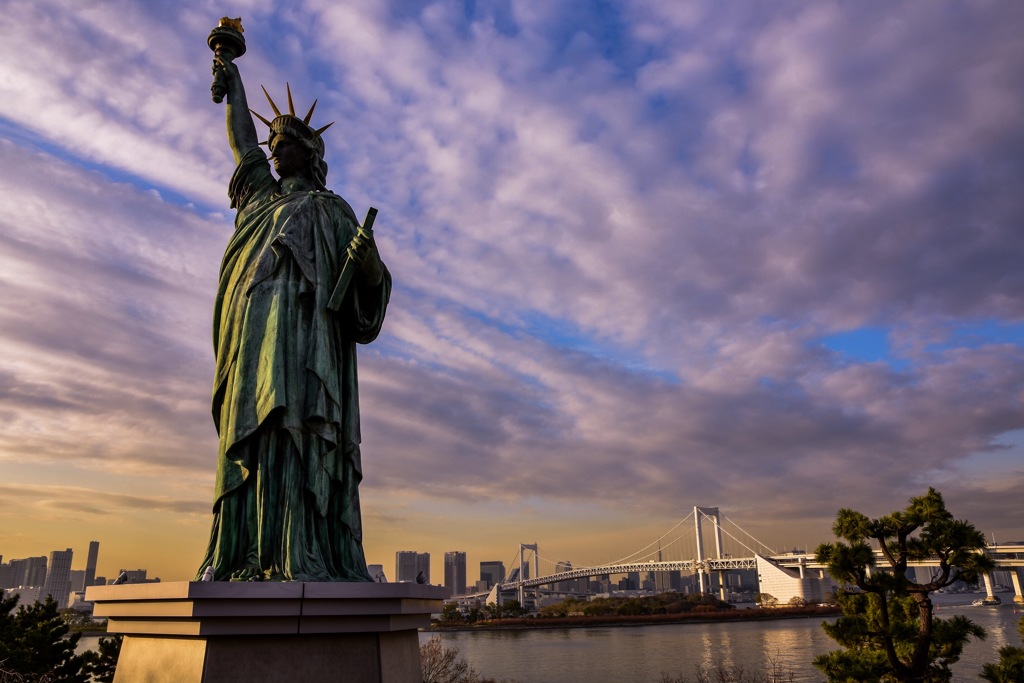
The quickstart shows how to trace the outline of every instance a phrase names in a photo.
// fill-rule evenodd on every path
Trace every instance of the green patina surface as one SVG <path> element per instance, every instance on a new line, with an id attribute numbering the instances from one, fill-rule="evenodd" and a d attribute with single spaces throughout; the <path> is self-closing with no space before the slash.
<path id="1" fill-rule="evenodd" d="M 323 186 L 327 170 L 321 131 L 312 129 L 306 120 L 276 111 L 268 139 L 277 179 L 259 145 L 238 70 L 231 60 L 217 53 L 213 69 L 227 96 L 228 139 L 238 164 L 228 190 L 236 214 L 235 229 L 222 260 L 213 324 L 216 361 L 212 410 L 220 441 L 210 543 L 196 577 L 212 566 L 217 580 L 370 581 L 363 553 L 358 486 L 362 476 L 355 344 L 372 342 L 381 329 L 391 289 L 391 276 L 380 260 L 370 232 L 357 237 L 358 223 L 349 204 Z M 336 312 L 327 305 L 345 264 L 355 274 Z"/>

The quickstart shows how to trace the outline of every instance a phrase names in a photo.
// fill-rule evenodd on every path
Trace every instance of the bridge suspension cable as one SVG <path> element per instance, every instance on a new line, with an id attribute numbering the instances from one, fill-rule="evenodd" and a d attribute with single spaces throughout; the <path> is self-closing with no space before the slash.
<path id="1" fill-rule="evenodd" d="M 520 551 L 517 549 L 513 554 L 508 563 L 507 567 L 504 572 L 504 577 L 503 575 L 498 583 L 503 583 L 507 580 L 513 569 L 519 569 L 518 559 Z"/>
<path id="2" fill-rule="evenodd" d="M 757 543 L 762 550 L 768 550 L 770 555 L 778 554 L 774 549 L 757 539 L 740 527 L 737 523 L 720 513 L 722 518 L 729 522 L 749 538 Z M 751 548 L 738 538 L 733 535 L 723 528 L 722 531 L 745 549 L 754 554 L 762 554 Z"/>
<path id="3" fill-rule="evenodd" d="M 582 564 L 580 568 L 593 568 L 597 566 L 607 566 L 627 563 L 636 558 L 646 551 L 652 548 L 657 544 L 661 542 L 692 517 L 693 513 L 691 512 L 668 531 L 643 548 L 632 553 L 617 560 L 596 565 L 587 566 Z M 678 539 L 674 538 L 673 543 Z M 684 536 L 689 534 L 689 530 L 688 532 Z"/>

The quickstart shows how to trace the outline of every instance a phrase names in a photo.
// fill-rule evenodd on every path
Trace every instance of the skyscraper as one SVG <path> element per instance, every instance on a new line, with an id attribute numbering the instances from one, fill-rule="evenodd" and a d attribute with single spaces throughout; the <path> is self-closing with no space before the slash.
<path id="1" fill-rule="evenodd" d="M 480 579 L 487 582 L 488 589 L 500 582 L 505 578 L 505 568 L 503 562 L 499 561 L 485 561 L 480 563 Z"/>
<path id="2" fill-rule="evenodd" d="M 95 584 L 95 575 L 98 557 L 99 541 L 90 541 L 84 580 L 84 587 L 88 587 Z"/>
<path id="3" fill-rule="evenodd" d="M 575 580 L 558 581 L 554 589 L 563 593 L 571 593 L 577 591 L 577 584 Z M 555 573 L 560 573 L 572 571 L 573 567 L 571 561 L 561 561 L 556 563 Z"/>
<path id="4" fill-rule="evenodd" d="M 51 595 L 60 608 L 66 608 L 70 593 L 70 575 L 73 553 L 72 548 L 68 548 L 64 551 L 54 551 L 50 553 L 46 576 L 40 596 L 43 600 L 47 595 Z"/>
<path id="5" fill-rule="evenodd" d="M 28 558 L 24 560 L 25 564 L 25 570 L 24 579 L 20 585 L 42 587 L 45 582 L 47 574 L 47 559 L 44 555 L 38 557 Z"/>
<path id="6" fill-rule="evenodd" d="M 26 586 L 30 586 L 41 587 L 45 581 L 47 565 L 47 558 L 43 556 L 30 558 L 16 559 L 11 561 L 11 587 Z"/>
<path id="7" fill-rule="evenodd" d="M 425 580 L 425 584 L 430 584 L 430 553 L 417 553 L 417 573 L 422 572 Z"/>
<path id="8" fill-rule="evenodd" d="M 414 582 L 417 574 L 417 561 L 418 553 L 415 551 L 396 551 L 395 582 Z"/>
<path id="9" fill-rule="evenodd" d="M 444 558 L 444 586 L 451 591 L 452 595 L 464 595 L 466 592 L 466 553 L 461 551 L 450 551 L 445 553 Z"/>
<path id="10" fill-rule="evenodd" d="M 123 568 L 119 570 L 118 575 L 124 574 L 126 578 L 125 582 L 130 584 L 141 583 L 149 583 L 160 582 L 159 578 L 147 579 L 148 569 L 141 569 L 128 570 Z"/>

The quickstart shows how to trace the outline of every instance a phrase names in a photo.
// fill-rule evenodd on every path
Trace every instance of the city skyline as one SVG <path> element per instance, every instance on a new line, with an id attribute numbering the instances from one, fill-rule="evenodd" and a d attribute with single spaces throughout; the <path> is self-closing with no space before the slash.
<path id="1" fill-rule="evenodd" d="M 382 334 L 359 352 L 363 479 L 360 490 L 366 560 L 391 570 L 398 549 L 430 551 L 434 584 L 443 573 L 443 552 L 463 548 L 470 561 L 508 561 L 520 543 L 536 543 L 555 560 L 596 566 L 656 539 L 696 506 L 717 506 L 755 536 L 779 549 L 828 541 L 840 506 L 879 517 L 934 485 L 955 515 L 1002 541 L 1024 537 L 1024 238 L 1024 202 L 1018 190 L 1024 151 L 1022 5 L 925 0 L 891 4 L 629 0 L 601 4 L 294 0 L 286 8 L 245 0 L 233 4 L 73 3 L 68 0 L 11 0 L 0 15 L 0 186 L 6 199 L 0 235 L 0 546 L 5 557 L 28 557 L 102 540 L 98 574 L 144 565 L 165 581 L 192 579 L 208 542 L 217 444 L 210 408 L 213 362 L 210 335 L 218 268 L 234 219 L 225 193 L 234 166 L 224 132 L 224 106 L 211 103 L 208 33 L 225 11 L 242 18 L 249 50 L 238 61 L 253 109 L 266 114 L 261 84 L 281 103 L 288 82 L 298 110 L 318 101 L 315 117 L 326 129 L 327 186 L 348 200 L 358 216 L 377 206 L 376 241 L 396 284 Z"/>
<path id="2" fill-rule="evenodd" d="M 475 593 L 476 580 L 486 580 L 493 586 L 493 577 L 512 573 L 518 566 L 518 551 L 509 556 L 508 561 L 485 559 L 486 554 L 475 550 L 445 551 L 441 553 L 429 550 L 398 550 L 394 552 L 395 561 L 394 574 L 390 574 L 390 565 L 370 559 L 367 564 L 379 566 L 384 570 L 386 582 L 415 581 L 418 570 L 424 570 L 429 584 L 449 586 L 449 557 L 462 556 L 456 560 L 460 564 L 466 593 Z M 606 558 L 599 562 L 581 562 L 559 555 L 558 549 L 538 548 L 541 576 L 575 568 L 598 567 L 610 562 L 619 562 L 626 558 Z M 147 576 L 148 569 L 126 569 L 127 565 L 109 562 L 107 574 L 97 571 L 96 557 L 99 546 L 99 541 L 89 541 L 89 552 L 82 569 L 76 570 L 73 562 L 62 567 L 62 571 L 81 574 L 87 585 L 93 585 L 88 579 L 90 567 L 94 575 L 112 582 L 122 570 Z M 757 546 L 758 540 L 748 536 L 744 539 L 736 538 L 735 533 L 746 534 L 731 520 L 727 520 L 726 525 L 731 527 L 726 534 L 722 557 L 752 556 L 759 550 L 763 552 L 765 548 L 750 548 L 749 545 Z M 660 542 L 645 542 L 636 548 L 639 552 L 634 560 L 692 559 L 698 556 L 694 539 L 689 539 L 690 545 L 681 551 L 677 548 L 670 557 L 664 557 Z M 75 550 L 69 547 L 64 551 L 55 550 L 36 555 L 18 557 L 0 552 L 0 562 L 7 564 L 16 561 L 42 560 L 42 576 L 48 576 L 47 557 Z M 707 519 L 703 533 L 705 557 L 717 557 L 712 520 Z M 804 544 L 803 547 L 778 547 L 770 549 L 772 554 L 784 555 L 790 552 L 813 552 L 815 544 Z M 531 576 L 534 552 L 528 550 L 524 555 L 527 577 Z M 1024 533 L 1018 538 L 1003 539 L 1001 543 L 1024 543 Z M 407 556 L 411 563 L 403 575 L 402 556 Z M 689 531 L 685 528 L 676 534 L 677 539 L 689 537 Z M 672 531 L 692 520 L 685 518 L 674 525 Z M 154 573 L 153 580 L 161 581 L 160 576 Z M 551 553 L 560 558 L 552 560 Z M 591 551 L 590 556 L 599 554 Z M 37 585 L 29 582 L 23 585 Z"/>

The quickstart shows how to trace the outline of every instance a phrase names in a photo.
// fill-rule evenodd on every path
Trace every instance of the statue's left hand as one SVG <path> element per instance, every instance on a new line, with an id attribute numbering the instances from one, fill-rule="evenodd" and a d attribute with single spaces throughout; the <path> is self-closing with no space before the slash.
<path id="1" fill-rule="evenodd" d="M 360 267 L 360 273 L 365 284 L 372 286 L 379 285 L 383 278 L 383 268 L 375 242 L 372 235 L 360 230 L 351 242 L 348 248 L 348 252 L 351 257 Z"/>

